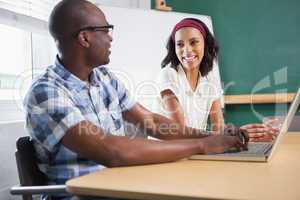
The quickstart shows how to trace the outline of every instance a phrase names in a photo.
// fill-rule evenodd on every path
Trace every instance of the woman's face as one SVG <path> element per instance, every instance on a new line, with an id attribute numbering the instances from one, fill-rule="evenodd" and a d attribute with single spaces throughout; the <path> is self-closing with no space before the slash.
<path id="1" fill-rule="evenodd" d="M 178 30 L 175 35 L 175 49 L 177 57 L 182 65 L 185 69 L 190 70 L 199 67 L 200 64 L 202 60 L 204 53 L 204 39 L 200 31 L 195 28 L 191 27 L 185 27 Z"/>

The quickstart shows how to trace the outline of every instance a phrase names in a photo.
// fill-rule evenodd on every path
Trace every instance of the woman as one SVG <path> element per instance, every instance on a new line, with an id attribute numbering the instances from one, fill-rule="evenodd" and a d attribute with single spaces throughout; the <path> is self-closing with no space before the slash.
<path id="1" fill-rule="evenodd" d="M 163 114 L 176 121 L 177 123 L 200 129 L 206 129 L 208 117 L 210 118 L 211 126 L 211 130 L 218 133 L 224 129 L 225 125 L 220 101 L 221 95 L 221 90 L 218 85 L 211 72 L 213 67 L 214 62 L 217 58 L 218 48 L 217 42 L 205 24 L 200 20 L 192 18 L 186 18 L 176 24 L 168 40 L 167 47 L 167 54 L 162 63 L 162 69 L 159 78 L 160 93 L 163 107 Z M 251 124 L 241 127 L 247 130 L 252 141 L 257 139 L 266 140 L 272 140 L 274 136 L 269 128 L 261 124 Z"/>

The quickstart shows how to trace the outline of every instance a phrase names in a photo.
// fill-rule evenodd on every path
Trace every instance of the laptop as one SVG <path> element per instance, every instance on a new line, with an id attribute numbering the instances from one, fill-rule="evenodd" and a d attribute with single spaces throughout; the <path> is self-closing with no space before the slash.
<path id="1" fill-rule="evenodd" d="M 300 86 L 294 98 L 287 114 L 281 127 L 280 128 L 279 133 L 275 141 L 269 142 L 252 142 L 248 143 L 248 151 L 232 152 L 227 152 L 220 154 L 215 154 L 201 155 L 199 154 L 193 155 L 188 159 L 197 160 L 218 160 L 241 161 L 249 161 L 264 162 L 268 162 L 272 157 L 276 151 L 279 147 L 283 139 L 287 132 L 292 120 L 293 119 L 299 105 L 300 99 Z"/>

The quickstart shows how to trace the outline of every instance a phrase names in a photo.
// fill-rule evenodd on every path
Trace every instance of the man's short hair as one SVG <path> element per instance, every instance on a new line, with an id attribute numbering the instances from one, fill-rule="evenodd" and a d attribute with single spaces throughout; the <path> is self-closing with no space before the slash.
<path id="1" fill-rule="evenodd" d="M 55 40 L 59 40 L 60 38 L 71 34 L 78 29 L 82 27 L 81 26 L 85 21 L 85 15 L 87 11 L 87 7 L 92 4 L 92 3 L 85 0 L 63 0 L 57 4 L 52 11 L 49 18 L 49 31 L 52 36 Z"/>

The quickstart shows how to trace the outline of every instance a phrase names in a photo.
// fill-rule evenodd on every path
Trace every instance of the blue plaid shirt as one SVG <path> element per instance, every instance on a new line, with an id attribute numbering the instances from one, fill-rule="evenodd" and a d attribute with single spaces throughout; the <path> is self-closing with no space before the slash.
<path id="1" fill-rule="evenodd" d="M 32 85 L 24 101 L 24 105 L 26 112 L 26 126 L 29 133 L 33 139 L 39 162 L 39 167 L 47 176 L 50 184 L 64 184 L 68 179 L 86 174 L 105 168 L 91 160 L 86 159 L 65 147 L 61 144 L 61 140 L 68 130 L 83 120 L 87 120 L 108 132 L 114 135 L 124 136 L 124 128 L 122 116 L 123 111 L 130 109 L 134 106 L 135 102 L 130 96 L 128 91 L 120 81 L 106 67 L 99 67 L 93 70 L 91 75 L 89 84 L 79 79 L 62 66 L 57 58 L 55 64 L 47 68 L 46 72 L 37 79 Z"/>

